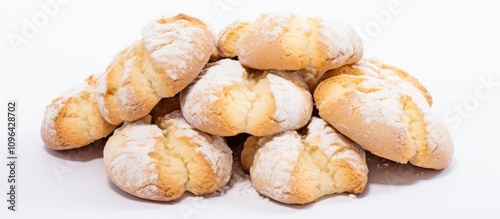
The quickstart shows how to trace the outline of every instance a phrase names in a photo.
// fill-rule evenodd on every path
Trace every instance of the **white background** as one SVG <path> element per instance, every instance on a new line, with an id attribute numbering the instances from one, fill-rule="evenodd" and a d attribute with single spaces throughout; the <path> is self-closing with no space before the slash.
<path id="1" fill-rule="evenodd" d="M 6 117 L 7 100 L 18 100 L 18 176 L 17 213 L 7 211 L 6 118 L 0 118 L 0 145 L 5 145 L 0 151 L 0 218 L 32 218 L 39 216 L 54 218 L 82 218 L 111 216 L 115 218 L 157 217 L 162 218 L 266 218 L 271 217 L 298 218 L 325 216 L 333 217 L 418 218 L 456 217 L 467 218 L 474 216 L 496 218 L 500 194 L 499 147 L 500 102 L 499 31 L 500 12 L 493 1 L 414 1 L 401 0 L 355 1 L 280 1 L 218 0 L 196 1 L 192 0 L 172 1 L 91 1 L 73 0 L 59 1 L 57 10 L 44 20 L 43 10 L 39 3 L 49 0 L 31 1 L 0 0 L 0 113 Z M 364 193 L 355 198 L 344 195 L 333 195 L 306 206 L 289 206 L 247 198 L 215 197 L 196 204 L 189 195 L 177 202 L 161 203 L 139 200 L 120 191 L 106 178 L 99 146 L 64 152 L 55 152 L 45 148 L 39 134 L 40 125 L 45 106 L 64 91 L 93 73 L 102 72 L 115 54 L 140 37 L 141 27 L 148 22 L 163 15 L 171 16 L 181 12 L 200 17 L 211 23 L 216 32 L 234 20 L 254 18 L 261 13 L 270 11 L 293 12 L 303 16 L 321 16 L 327 19 L 346 21 L 368 36 L 365 51 L 365 57 L 373 57 L 402 68 L 420 80 L 434 96 L 434 111 L 443 118 L 453 136 L 456 150 L 454 160 L 450 167 L 442 171 L 432 171 L 398 165 L 370 157 L 370 181 Z M 38 17 L 37 30 L 29 35 L 23 35 L 22 30 L 27 19 L 31 22 Z M 8 39 L 14 35 L 24 37 L 23 44 L 17 46 Z M 398 6 L 391 13 L 389 3 Z M 62 168 L 65 172 L 58 174 L 56 170 Z M 183 210 L 193 215 L 182 214 Z"/>

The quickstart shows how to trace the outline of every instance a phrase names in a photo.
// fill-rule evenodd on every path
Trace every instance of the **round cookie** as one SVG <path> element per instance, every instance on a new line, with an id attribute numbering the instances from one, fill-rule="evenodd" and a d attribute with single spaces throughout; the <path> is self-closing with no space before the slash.
<path id="1" fill-rule="evenodd" d="M 205 23 L 198 19 L 182 14 L 172 17 L 163 17 L 145 25 L 142 31 L 142 39 L 134 43 L 117 55 L 107 68 L 105 76 L 100 79 L 98 85 L 98 102 L 101 113 L 108 122 L 118 125 L 124 121 L 132 121 L 145 117 L 162 98 L 172 97 L 179 92 L 195 79 L 216 50 L 214 43 L 214 36 Z"/>
<path id="2" fill-rule="evenodd" d="M 236 22 L 228 26 L 219 33 L 217 44 L 218 52 L 224 57 L 237 57 L 243 65 L 256 69 L 266 70 L 270 69 L 291 70 L 298 70 L 310 67 L 322 72 L 355 62 L 361 59 L 363 55 L 363 48 L 361 40 L 353 28 L 343 23 L 328 22 L 320 18 L 301 18 L 294 14 L 269 14 L 263 14 L 253 22 Z"/>
<path id="3" fill-rule="evenodd" d="M 126 123 L 113 134 L 106 143 L 103 154 L 105 168 L 111 181 L 123 191 L 140 198 L 159 201 L 169 201 L 178 199 L 186 190 L 196 195 L 202 195 L 214 192 L 225 185 L 230 180 L 232 164 L 232 152 L 222 137 L 205 134 L 195 129 L 184 120 L 180 111 L 175 111 L 165 116 L 157 125 L 149 124 L 148 118 L 130 123 Z"/>
<path id="4" fill-rule="evenodd" d="M 317 87 L 314 93 L 315 102 L 321 117 L 342 133 L 374 154 L 401 163 L 410 163 L 424 168 L 443 169 L 451 163 L 453 156 L 453 141 L 446 127 L 431 109 L 432 99 L 425 88 L 415 79 L 397 68 L 383 64 L 374 60 L 364 60 L 352 65 L 339 68 L 325 74 L 324 78 Z"/>
<path id="5" fill-rule="evenodd" d="M 296 73 L 277 71 L 253 71 L 243 68 L 238 61 L 226 59 L 207 65 L 196 81 L 181 92 L 180 99 L 182 112 L 187 121 L 195 127 L 205 132 L 222 136 L 232 136 L 242 133 L 248 133 L 257 136 L 276 134 L 284 131 L 298 129 L 304 126 L 310 118 L 313 106 L 312 97 L 303 79 Z"/>
<path id="6" fill-rule="evenodd" d="M 41 136 L 46 146 L 52 149 L 59 150 L 78 148 L 85 146 L 97 140 L 105 137 L 112 133 L 116 126 L 109 123 L 100 114 L 95 96 L 96 90 L 96 81 L 99 76 L 93 74 L 80 84 L 75 86 L 66 92 L 61 96 L 53 100 L 51 104 L 47 106 L 42 120 L 41 129 Z"/>
<path id="7" fill-rule="evenodd" d="M 299 132 L 289 131 L 277 135 L 262 137 L 249 137 L 245 143 L 241 156 L 242 167 L 250 172 L 252 183 L 258 192 L 277 201 L 288 204 L 304 204 L 312 202 L 326 195 L 345 192 L 357 194 L 361 193 L 365 188 L 367 181 L 368 168 L 366 163 L 364 151 L 356 144 L 319 118 L 313 117 L 307 127 Z"/>

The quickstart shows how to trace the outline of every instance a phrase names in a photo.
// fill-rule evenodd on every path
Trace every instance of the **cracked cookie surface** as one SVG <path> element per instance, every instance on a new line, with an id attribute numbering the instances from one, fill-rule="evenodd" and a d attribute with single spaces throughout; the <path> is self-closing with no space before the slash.
<path id="1" fill-rule="evenodd" d="M 233 136 L 243 132 L 258 136 L 262 136 L 300 128 L 306 124 L 312 113 L 312 97 L 304 81 L 298 74 L 286 73 L 279 71 L 253 71 L 245 69 L 238 61 L 226 59 L 208 65 L 194 83 L 181 92 L 180 99 L 182 112 L 187 121 L 195 127 L 208 133 L 224 136 Z"/>
<path id="2" fill-rule="evenodd" d="M 212 193 L 226 184 L 231 176 L 232 158 L 232 152 L 222 137 L 206 134 L 194 128 L 185 121 L 180 111 L 175 111 L 168 114 L 162 119 L 158 119 L 156 124 L 150 124 L 147 118 L 132 123 L 128 123 L 116 130 L 114 134 L 108 141 L 104 149 L 104 158 L 105 168 L 111 181 L 118 187 L 126 192 L 138 197 L 151 200 L 164 201 L 174 200 L 180 197 L 184 192 L 188 191 L 196 195 L 202 195 Z"/>
<path id="3" fill-rule="evenodd" d="M 409 163 L 425 168 L 442 169 L 448 166 L 452 161 L 454 148 L 452 139 L 445 125 L 431 109 L 432 99 L 427 90 L 417 80 L 398 68 L 387 65 L 374 60 L 363 60 L 355 64 L 339 68 L 326 73 L 324 78 L 319 84 L 314 94 L 315 103 L 319 111 L 319 115 L 342 133 L 374 154 L 401 163 Z"/>
<path id="4" fill-rule="evenodd" d="M 216 50 L 213 33 L 209 29 L 201 20 L 182 14 L 172 17 L 163 17 L 151 22 L 143 27 L 141 40 L 135 42 L 116 56 L 107 69 L 103 78 L 98 82 L 98 102 L 101 113 L 108 122 L 118 125 L 124 121 L 134 121 L 147 115 L 156 104 L 163 98 L 171 97 L 179 92 L 195 79 Z"/>
<path id="5" fill-rule="evenodd" d="M 105 137 L 112 133 L 116 126 L 109 123 L 100 114 L 95 96 L 96 90 L 96 80 L 101 75 L 92 75 L 83 82 L 67 91 L 61 96 L 53 100 L 51 104 L 47 106 L 43 117 L 40 132 L 42 139 L 47 146 L 52 149 L 59 150 L 77 148 L 85 146 L 97 140 Z"/>
<path id="6" fill-rule="evenodd" d="M 329 22 L 318 17 L 303 18 L 291 13 L 282 14 L 274 13 L 270 13 L 262 15 L 253 22 L 235 22 L 221 31 L 218 36 L 217 47 L 222 57 L 237 57 L 242 64 L 252 68 L 264 70 L 274 69 L 287 70 L 299 70 L 308 67 L 314 68 L 322 72 L 339 67 L 346 64 L 350 64 L 360 60 L 363 54 L 363 47 L 359 36 L 349 25 L 338 22 Z"/>
<path id="7" fill-rule="evenodd" d="M 259 193 L 278 201 L 289 204 L 303 204 L 311 202 L 325 195 L 345 192 L 358 194 L 363 191 L 367 181 L 368 168 L 365 159 L 365 153 L 359 146 L 340 133 L 320 118 L 312 117 L 310 123 L 300 131 L 289 131 L 276 135 L 261 137 L 249 137 L 245 143 L 241 156 L 242 167 L 250 173 L 252 183 Z"/>

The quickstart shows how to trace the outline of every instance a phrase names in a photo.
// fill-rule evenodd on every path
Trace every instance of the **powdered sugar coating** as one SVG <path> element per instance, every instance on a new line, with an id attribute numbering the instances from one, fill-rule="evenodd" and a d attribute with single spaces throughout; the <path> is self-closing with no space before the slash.
<path id="1" fill-rule="evenodd" d="M 440 169 L 444 168 L 451 162 L 453 154 L 453 141 L 445 126 L 432 110 L 431 105 L 431 98 L 426 89 L 416 80 L 403 71 L 391 66 L 385 65 L 375 60 L 364 59 L 349 67 L 354 69 L 351 74 L 355 77 L 362 78 L 362 82 L 355 86 L 349 88 L 350 97 L 340 97 L 343 102 L 350 101 L 359 111 L 363 122 L 368 126 L 374 122 L 386 128 L 388 132 L 380 133 L 391 137 L 395 145 L 382 145 L 380 140 L 372 142 L 375 148 L 384 148 L 382 152 L 377 152 L 382 156 L 386 153 L 396 153 L 394 149 L 400 150 L 404 148 L 405 157 L 397 161 L 404 163 L 408 161 L 413 164 L 423 167 Z M 365 141 L 368 135 L 373 137 L 377 130 L 368 129 L 364 131 Z M 372 143 L 363 142 L 367 148 L 371 150 Z M 344 73 L 350 69 L 343 69 L 338 73 Z"/>
<path id="2" fill-rule="evenodd" d="M 332 160 L 339 160 L 341 159 L 346 161 L 360 173 L 367 173 L 368 171 L 365 159 L 365 153 L 359 146 L 349 139 L 344 136 L 322 119 L 313 116 L 307 128 L 308 132 L 304 139 L 305 143 L 308 144 L 317 146 L 324 154 Z"/>
<path id="3" fill-rule="evenodd" d="M 252 178 L 266 179 L 266 186 L 259 188 L 261 193 L 265 194 L 267 196 L 276 198 L 278 200 L 286 200 L 292 191 L 291 184 L 293 171 L 303 147 L 301 137 L 294 131 L 286 131 L 286 132 L 273 136 L 264 137 L 259 140 L 258 144 L 261 146 L 255 155 L 253 164 L 250 170 L 250 174 Z M 287 149 L 285 154 L 283 152 L 283 148 L 285 145 Z"/>
<path id="4" fill-rule="evenodd" d="M 49 141 L 48 144 L 53 145 L 59 145 L 62 143 L 57 140 L 57 129 L 55 125 L 55 120 L 60 114 L 60 112 L 67 103 L 70 98 L 76 98 L 86 93 L 92 93 L 92 87 L 86 81 L 78 84 L 66 91 L 59 97 L 53 100 L 51 104 L 47 106 L 42 120 L 42 135 L 45 135 L 44 140 Z"/>
<path id="5" fill-rule="evenodd" d="M 222 196 L 226 196 L 242 198 L 242 197 L 260 200 L 270 200 L 260 194 L 253 186 L 249 175 L 242 169 L 240 159 L 237 155 L 233 156 L 233 160 L 232 171 L 231 177 L 228 183 L 223 187 L 216 192 Z"/>
<path id="6" fill-rule="evenodd" d="M 212 95 L 206 98 L 206 94 L 217 94 L 222 92 L 224 88 L 233 85 L 240 85 L 244 86 L 245 81 L 244 81 L 243 77 L 246 73 L 246 71 L 237 60 L 224 59 L 219 61 L 215 65 L 205 69 L 200 75 L 197 81 L 183 92 L 185 95 L 184 102 L 181 106 L 183 115 L 192 124 L 205 124 L 209 122 L 206 116 L 209 113 L 207 108 L 202 106 L 209 106 L 218 99 L 217 96 Z"/>
<path id="7" fill-rule="evenodd" d="M 160 65 L 165 66 L 169 66 L 174 63 L 177 65 L 172 69 L 163 69 L 164 73 L 173 80 L 177 80 L 189 69 L 188 62 L 191 62 L 191 59 L 195 58 L 201 61 L 207 59 L 207 54 L 201 53 L 196 47 L 200 45 L 199 39 L 210 39 L 214 36 L 207 36 L 207 31 L 195 26 L 190 26 L 186 25 L 187 21 L 181 19 L 173 22 L 164 22 L 162 18 L 151 22 L 143 27 L 142 33 L 143 37 L 143 41 L 146 48 L 150 53 L 150 58 Z M 208 43 L 213 46 L 213 42 Z"/>
<path id="8" fill-rule="evenodd" d="M 304 104 L 304 102 L 312 102 L 312 98 L 302 93 L 300 88 L 290 81 L 286 79 L 273 74 L 269 74 L 266 76 L 270 83 L 270 89 L 274 97 L 275 101 L 276 110 L 273 116 L 274 119 L 279 122 L 280 126 L 286 129 L 293 129 L 303 118 L 308 116 L 308 111 L 307 104 Z"/>
<path id="9" fill-rule="evenodd" d="M 133 70 L 133 65 L 136 60 L 136 58 L 134 57 L 130 57 L 132 58 L 127 59 L 124 64 L 123 73 L 122 77 L 120 82 L 123 84 L 124 83 L 128 80 Z"/>
<path id="10" fill-rule="evenodd" d="M 353 54 L 357 53 L 362 52 L 362 48 L 357 48 L 356 45 L 361 45 L 360 39 L 357 37 L 352 37 L 356 35 L 355 34 L 351 27 L 344 23 L 327 21 L 323 19 L 318 19 L 320 27 L 319 31 L 318 40 L 322 44 L 326 45 L 328 57 L 331 59 L 332 65 L 336 66 L 340 63 L 344 63 L 350 58 L 349 54 Z"/>
<path id="11" fill-rule="evenodd" d="M 292 80 L 280 74 L 294 74 L 275 71 L 247 72 L 239 62 L 231 59 L 223 59 L 209 66 L 200 74 L 198 79 L 181 93 L 181 107 L 183 115 L 190 124 L 204 131 L 212 133 L 206 126 L 227 126 L 224 122 L 231 123 L 231 130 L 232 134 L 247 132 L 254 134 L 255 124 L 248 121 L 257 117 L 277 121 L 269 126 L 273 128 L 273 134 L 286 130 L 291 130 L 299 128 L 305 124 L 312 110 L 312 98 L 304 82 L 304 87 L 300 87 Z M 265 103 L 275 104 L 273 111 L 255 107 L 259 94 L 267 98 L 271 96 L 274 100 Z M 235 115 L 222 116 L 218 115 L 232 111 Z M 298 75 L 294 75 L 295 81 L 303 79 Z M 213 133 L 223 135 L 227 134 L 214 131 Z M 263 87 L 258 86 L 268 86 L 269 90 Z"/>
<path id="12" fill-rule="evenodd" d="M 96 96 L 98 108 L 101 114 L 105 120 L 109 121 L 111 120 L 110 118 L 109 111 L 106 107 L 106 104 L 105 95 L 107 92 L 107 81 L 106 79 L 109 73 L 105 72 L 97 81 Z"/>
<path id="13" fill-rule="evenodd" d="M 153 152 L 158 138 L 163 135 L 160 129 L 156 126 L 147 124 L 141 121 L 128 124 L 125 124 L 124 127 L 115 131 L 114 136 L 121 136 L 125 138 L 124 145 L 121 146 L 119 150 L 107 151 L 111 153 L 105 153 L 105 163 L 108 174 L 119 187 L 136 195 L 142 195 L 142 197 L 161 198 L 158 187 L 158 177 L 156 161 L 149 156 L 149 152 Z"/>
<path id="14" fill-rule="evenodd" d="M 281 35 L 283 35 L 284 30 L 288 29 L 288 25 L 287 21 L 292 17 L 291 13 L 274 14 L 268 13 L 270 14 L 264 14 L 257 22 L 262 24 L 264 27 L 271 26 L 275 26 L 270 30 L 260 30 L 265 40 L 272 42 L 276 41 Z"/>
<path id="15" fill-rule="evenodd" d="M 163 118 L 166 123 L 172 122 L 179 130 L 176 132 L 191 139 L 198 146 L 194 149 L 197 153 L 201 153 L 211 165 L 213 171 L 217 176 L 217 185 L 223 185 L 228 181 L 231 175 L 232 157 L 232 152 L 222 137 L 214 135 L 210 135 L 202 133 L 189 124 L 183 117 L 181 111 L 178 110 L 168 114 Z"/>
<path id="16" fill-rule="evenodd" d="M 364 70 L 362 72 L 371 77 L 367 82 L 373 83 L 376 81 L 381 84 L 379 78 L 384 82 L 383 86 L 378 84 L 378 88 L 383 89 L 384 92 L 392 94 L 389 96 L 385 97 L 387 104 L 380 104 L 385 107 L 386 114 L 395 116 L 403 113 L 391 112 L 390 109 L 394 110 L 402 111 L 401 107 L 394 106 L 396 104 L 401 105 L 400 100 L 401 96 L 407 96 L 411 97 L 411 101 L 414 102 L 419 112 L 422 113 L 423 119 L 426 125 L 425 129 L 427 133 L 425 141 L 426 140 L 429 151 L 434 151 L 439 147 L 446 148 L 442 150 L 451 150 L 445 146 L 451 145 L 447 141 L 449 135 L 448 133 L 444 133 L 446 129 L 440 120 L 432 111 L 431 107 L 424 96 L 418 88 L 409 82 L 402 79 L 391 69 L 384 69 L 374 63 L 367 60 L 363 60 L 354 67 Z M 367 105 L 365 108 L 369 108 Z"/>
<path id="17" fill-rule="evenodd" d="M 430 152 L 438 154 L 444 154 L 448 156 L 444 159 L 448 161 L 448 162 L 452 160 L 453 154 L 454 153 L 453 142 L 450 134 L 446 128 L 445 124 L 441 120 L 436 114 L 433 113 L 424 117 L 424 122 L 426 123 L 427 139 L 427 145 Z M 438 161 L 434 160 L 432 162 L 436 163 Z M 436 159 L 435 155 L 433 159 Z"/>
<path id="18" fill-rule="evenodd" d="M 365 81 L 358 85 L 358 89 L 365 90 L 372 90 L 367 93 L 360 91 L 355 92 L 357 103 L 363 120 L 368 125 L 375 121 L 378 123 L 398 129 L 403 127 L 402 122 L 402 109 L 400 101 L 400 97 L 398 93 L 391 89 L 387 89 L 384 81 L 375 78 L 371 78 Z"/>

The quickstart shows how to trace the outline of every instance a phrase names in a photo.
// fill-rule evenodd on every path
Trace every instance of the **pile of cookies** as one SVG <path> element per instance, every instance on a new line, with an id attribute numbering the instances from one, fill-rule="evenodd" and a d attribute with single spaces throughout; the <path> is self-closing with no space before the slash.
<path id="1" fill-rule="evenodd" d="M 91 75 L 82 83 L 54 100 L 46 109 L 41 128 L 42 139 L 49 148 L 63 150 L 82 147 L 102 138 L 108 137 L 103 153 L 104 165 L 110 179 L 117 187 L 135 196 L 149 200 L 168 201 L 177 199 L 186 191 L 199 195 L 210 194 L 225 186 L 232 173 L 233 153 L 226 140 L 234 136 L 246 135 L 240 161 L 244 170 L 248 171 L 253 185 L 259 193 L 279 202 L 290 204 L 303 204 L 312 202 L 323 196 L 335 193 L 362 193 L 367 183 L 368 173 L 365 150 L 384 158 L 401 163 L 410 163 L 423 168 L 442 169 L 449 165 L 453 156 L 453 142 L 445 126 L 431 110 L 432 97 L 420 82 L 402 70 L 373 59 L 364 59 L 361 40 L 354 30 L 346 24 L 328 22 L 320 18 L 302 18 L 294 14 L 264 14 L 252 22 L 235 22 L 225 28 L 216 36 L 202 20 L 183 14 L 154 20 L 142 28 L 142 38 L 128 46 L 113 59 L 103 74 Z"/>

